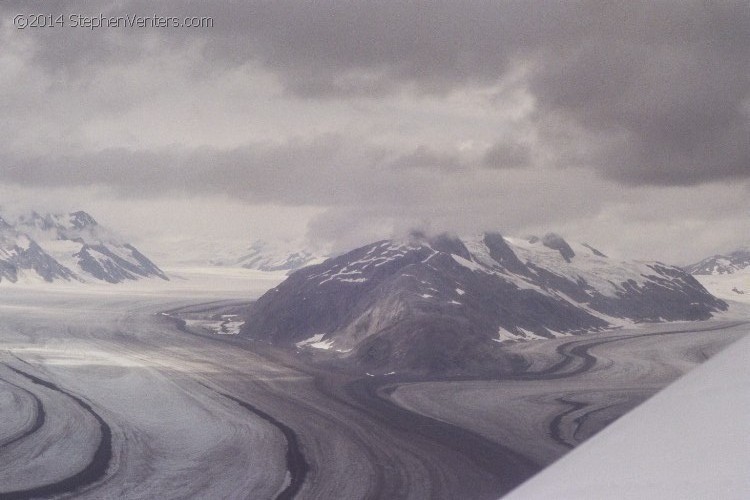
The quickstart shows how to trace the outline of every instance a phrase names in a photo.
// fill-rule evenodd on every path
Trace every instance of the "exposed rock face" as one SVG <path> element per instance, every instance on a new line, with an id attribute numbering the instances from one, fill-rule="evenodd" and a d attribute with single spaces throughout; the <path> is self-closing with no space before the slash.
<path id="1" fill-rule="evenodd" d="M 542 243 L 549 248 L 559 251 L 562 256 L 568 264 L 575 255 L 575 253 L 568 243 L 561 237 L 553 233 L 549 233 L 542 238 Z"/>
<path id="2" fill-rule="evenodd" d="M 5 280 L 12 282 L 18 282 L 19 274 L 28 271 L 33 273 L 46 282 L 51 282 L 59 279 L 67 281 L 77 279 L 74 273 L 51 257 L 34 241 L 22 235 L 17 234 L 8 224 L 0 228 L 0 281 Z"/>
<path id="3" fill-rule="evenodd" d="M 63 266 L 54 259 L 44 252 L 42 248 L 34 241 L 30 241 L 27 249 L 20 249 L 13 261 L 17 269 L 27 269 L 35 272 L 47 282 L 51 282 L 60 279 L 69 281 L 77 278 L 75 273 Z"/>
<path id="4" fill-rule="evenodd" d="M 112 249 L 103 244 L 84 244 L 80 251 L 73 255 L 78 258 L 78 266 L 88 274 L 100 280 L 112 283 L 118 283 L 125 280 L 136 280 L 142 277 L 156 276 L 166 280 L 167 276 L 152 262 L 131 245 L 125 244 L 118 248 Z"/>
<path id="5" fill-rule="evenodd" d="M 167 276 L 152 262 L 131 245 L 122 242 L 108 230 L 99 225 L 93 217 L 85 212 L 79 211 L 67 215 L 55 214 L 42 215 L 36 212 L 21 216 L 13 225 L 0 217 L 0 279 L 15 283 L 20 280 L 32 282 L 37 281 L 53 282 L 58 281 L 103 281 L 115 283 L 149 277 L 156 277 L 167 280 Z"/>
<path id="6" fill-rule="evenodd" d="M 676 267 L 655 263 L 630 263 L 613 261 L 587 245 L 571 245 L 555 234 L 529 240 L 509 240 L 496 233 L 487 233 L 478 238 L 462 240 L 444 235 L 429 239 L 416 234 L 406 242 L 380 241 L 295 272 L 250 307 L 242 334 L 281 345 L 326 348 L 372 372 L 405 371 L 453 373 L 479 373 L 506 369 L 514 362 L 503 353 L 501 342 L 583 333 L 629 322 L 707 319 L 713 312 L 726 309 L 726 304 L 710 295 L 694 278 Z"/>
<path id="7" fill-rule="evenodd" d="M 90 227 L 98 225 L 95 219 L 87 213 L 83 211 L 78 211 L 70 214 L 69 220 L 72 226 L 76 229 L 82 229 L 86 227 Z"/>

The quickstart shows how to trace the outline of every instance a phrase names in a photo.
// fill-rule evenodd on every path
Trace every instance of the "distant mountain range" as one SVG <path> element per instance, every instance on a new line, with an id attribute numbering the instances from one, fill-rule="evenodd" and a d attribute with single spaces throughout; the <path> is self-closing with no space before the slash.
<path id="1" fill-rule="evenodd" d="M 5 281 L 12 283 L 55 282 L 61 281 L 74 282 L 103 282 L 114 283 L 152 277 L 168 280 L 166 274 L 133 246 L 122 241 L 108 229 L 98 224 L 94 218 L 86 212 L 79 211 L 68 214 L 41 214 L 34 212 L 21 216 L 12 222 L 0 217 L 0 282 Z"/>
<path id="2" fill-rule="evenodd" d="M 712 294 L 725 299 L 750 303 L 750 248 L 746 247 L 723 255 L 717 255 L 704 259 L 697 263 L 685 267 L 684 269 L 694 275 Z"/>
<path id="3" fill-rule="evenodd" d="M 500 347 L 503 342 L 557 337 L 601 330 L 628 323 L 671 320 L 703 320 L 728 306 L 708 293 L 697 280 L 680 268 L 656 262 L 618 262 L 587 244 L 570 244 L 555 234 L 525 239 L 504 238 L 499 233 L 487 233 L 476 238 L 462 239 L 445 235 L 430 238 L 418 233 L 403 241 L 383 240 L 292 273 L 288 278 L 249 307 L 242 335 L 304 350 L 323 349 L 372 372 L 408 371 L 452 373 L 483 372 L 509 369 L 514 362 Z"/>
<path id="4" fill-rule="evenodd" d="M 750 248 L 743 248 L 724 255 L 717 255 L 704 259 L 697 263 L 684 267 L 686 271 L 694 275 L 705 275 L 732 274 L 736 272 L 750 267 Z"/>
<path id="5" fill-rule="evenodd" d="M 229 266 L 235 266 L 250 269 L 269 272 L 282 271 L 292 271 L 310 265 L 322 262 L 325 258 L 305 249 L 301 245 L 283 244 L 279 242 L 273 243 L 261 240 L 256 240 L 240 254 L 234 257 L 216 258 L 210 261 L 212 265 Z"/>

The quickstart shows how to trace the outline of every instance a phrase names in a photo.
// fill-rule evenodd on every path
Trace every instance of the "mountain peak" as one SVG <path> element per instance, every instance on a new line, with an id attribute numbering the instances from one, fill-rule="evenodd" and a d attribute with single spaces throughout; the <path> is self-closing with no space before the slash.
<path id="1" fill-rule="evenodd" d="M 467 260 L 471 260 L 471 256 L 469 251 L 463 241 L 459 238 L 446 233 L 442 233 L 432 238 L 427 242 L 432 246 L 434 250 L 459 256 Z"/>
<path id="2" fill-rule="evenodd" d="M 77 211 L 69 214 L 69 220 L 73 227 L 77 229 L 82 229 L 85 227 L 94 226 L 98 225 L 97 221 L 89 214 L 84 211 Z"/>
<path id="3" fill-rule="evenodd" d="M 34 228 L 41 230 L 49 230 L 56 226 L 56 224 L 51 214 L 44 216 L 34 210 L 33 210 L 28 213 L 20 215 L 17 220 L 18 225 Z"/>
<path id="4" fill-rule="evenodd" d="M 560 236 L 555 233 L 547 233 L 541 240 L 543 245 L 551 249 L 559 251 L 559 252 L 566 262 L 570 263 L 572 258 L 575 256 L 575 253 L 568 243 Z"/>
<path id="5" fill-rule="evenodd" d="M 483 235 L 482 241 L 487 248 L 491 258 L 502 266 L 513 272 L 523 274 L 528 270 L 511 248 L 499 232 L 488 232 Z"/>

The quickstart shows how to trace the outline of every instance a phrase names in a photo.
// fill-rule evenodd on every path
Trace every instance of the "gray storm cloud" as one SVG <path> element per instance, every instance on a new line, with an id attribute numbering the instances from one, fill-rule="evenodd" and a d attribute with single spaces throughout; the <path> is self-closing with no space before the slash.
<path id="1" fill-rule="evenodd" d="M 175 15 L 212 15 L 216 26 L 208 31 L 164 30 L 143 34 L 125 30 L 72 30 L 35 33 L 43 45 L 33 54 L 36 61 L 54 72 L 87 71 L 93 64 L 110 64 L 143 57 L 154 43 L 177 46 L 188 41 L 199 44 L 204 58 L 195 67 L 196 74 L 252 61 L 277 74 L 289 93 L 313 99 L 344 99 L 353 96 L 370 97 L 408 90 L 443 94 L 468 85 L 494 85 L 518 65 L 525 67 L 525 85 L 536 101 L 535 121 L 550 134 L 540 136 L 548 148 L 560 147 L 559 124 L 576 132 L 563 134 L 567 142 L 599 140 L 602 146 L 557 162 L 591 165 L 604 175 L 627 184 L 685 185 L 750 176 L 750 10 L 745 2 L 440 2 L 432 4 L 380 2 L 236 2 L 212 5 L 201 2 L 119 2 L 113 3 L 47 2 L 34 7 L 59 12 L 105 12 L 109 15 L 157 11 Z M 510 166 L 525 163 L 523 151 L 508 151 Z M 3 7 L 6 14 L 33 4 L 10 2 Z M 488 164 L 502 164 L 500 149 L 488 155 Z"/>
<path id="2" fill-rule="evenodd" d="M 583 228 L 597 217 L 611 225 L 633 213 L 620 207 L 627 200 L 648 205 L 648 196 L 663 197 L 657 204 L 673 226 L 691 198 L 707 205 L 708 216 L 691 215 L 694 228 L 731 228 L 709 207 L 714 206 L 728 222 L 746 216 L 747 201 L 734 212 L 731 204 L 712 200 L 719 188 L 733 184 L 733 199 L 742 204 L 750 176 L 750 13 L 745 1 L 579 2 L 508 1 L 504 2 L 272 2 L 124 1 L 3 2 L 0 58 L 3 120 L 0 126 L 0 183 L 25 189 L 94 188 L 125 198 L 166 199 L 177 196 L 231 197 L 244 203 L 318 207 L 310 231 L 338 238 L 358 224 L 368 236 L 376 228 L 426 224 L 457 231 L 494 227 L 520 229 L 543 224 Z M 15 30 L 9 22 L 16 13 L 211 16 L 215 25 L 209 29 L 73 29 Z M 664 196 L 676 188 L 681 196 Z"/>
<path id="3" fill-rule="evenodd" d="M 108 148 L 100 151 L 57 155 L 37 155 L 33 152 L 16 155 L 0 154 L 0 174 L 3 180 L 25 186 L 57 187 L 64 186 L 108 186 L 123 195 L 139 198 L 185 193 L 227 195 L 253 203 L 312 204 L 322 205 L 383 204 L 398 206 L 428 202 L 438 192 L 433 190 L 445 171 L 454 176 L 473 168 L 454 155 L 437 153 L 426 148 L 400 153 L 361 143 L 354 143 L 337 136 L 322 136 L 309 141 L 296 140 L 280 143 L 257 143 L 234 149 L 199 148 L 194 150 L 174 149 L 135 151 L 124 148 Z"/>

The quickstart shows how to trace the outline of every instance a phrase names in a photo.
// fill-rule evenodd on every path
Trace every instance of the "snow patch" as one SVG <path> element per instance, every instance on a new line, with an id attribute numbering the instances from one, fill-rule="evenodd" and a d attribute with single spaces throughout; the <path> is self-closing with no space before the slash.
<path id="1" fill-rule="evenodd" d="M 501 327 L 498 327 L 498 338 L 492 340 L 496 342 L 515 341 L 519 340 L 518 336 L 505 329 Z"/>
<path id="2" fill-rule="evenodd" d="M 483 272 L 487 274 L 488 270 L 482 266 L 472 261 L 466 259 L 460 256 L 451 253 L 451 256 L 455 262 L 456 262 L 460 265 L 469 269 L 476 272 Z"/>
<path id="3" fill-rule="evenodd" d="M 308 347 L 327 350 L 332 349 L 334 341 L 332 339 L 326 340 L 322 340 L 326 333 L 320 333 L 313 336 L 305 340 L 295 343 L 298 348 Z"/>
<path id="4" fill-rule="evenodd" d="M 524 329 L 519 327 L 518 329 L 521 333 L 525 340 L 550 340 L 547 338 L 539 335 L 529 330 Z"/>

